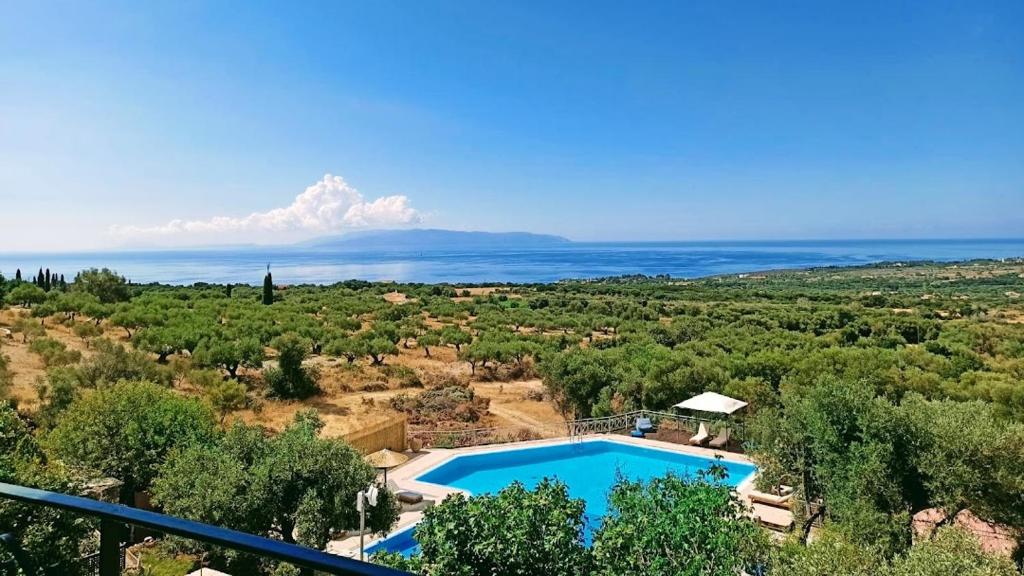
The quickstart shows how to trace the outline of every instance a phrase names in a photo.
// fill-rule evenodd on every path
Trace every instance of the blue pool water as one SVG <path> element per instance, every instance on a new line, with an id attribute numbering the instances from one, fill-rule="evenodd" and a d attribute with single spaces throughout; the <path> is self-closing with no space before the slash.
<path id="1" fill-rule="evenodd" d="M 530 489 L 544 478 L 557 478 L 566 484 L 571 496 L 585 500 L 588 525 L 586 533 L 587 539 L 598 521 L 607 513 L 607 495 L 619 476 L 635 480 L 648 480 L 671 472 L 683 476 L 693 476 L 716 463 L 724 467 L 727 475 L 723 482 L 733 488 L 754 474 L 756 467 L 750 464 L 725 460 L 720 461 L 693 455 L 602 440 L 458 456 L 417 477 L 418 481 L 450 486 L 476 494 L 497 492 L 517 479 Z M 395 551 L 408 555 L 418 548 L 413 537 L 414 529 L 407 529 L 392 535 L 368 548 L 368 552 Z"/>

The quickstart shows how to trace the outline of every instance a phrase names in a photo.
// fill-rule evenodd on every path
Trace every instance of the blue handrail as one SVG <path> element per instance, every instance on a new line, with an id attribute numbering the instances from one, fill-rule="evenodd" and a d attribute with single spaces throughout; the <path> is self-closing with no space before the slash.
<path id="1" fill-rule="evenodd" d="M 259 536 L 153 512 L 76 496 L 69 495 L 4 483 L 0 483 L 0 497 L 35 505 L 47 506 L 101 519 L 101 556 L 106 548 L 117 552 L 118 542 L 113 539 L 118 525 L 128 524 L 278 560 L 289 563 L 301 568 L 320 571 L 339 576 L 410 576 L 409 573 L 378 565 L 330 554 L 317 550 Z M 101 575 L 104 563 L 101 558 Z"/>

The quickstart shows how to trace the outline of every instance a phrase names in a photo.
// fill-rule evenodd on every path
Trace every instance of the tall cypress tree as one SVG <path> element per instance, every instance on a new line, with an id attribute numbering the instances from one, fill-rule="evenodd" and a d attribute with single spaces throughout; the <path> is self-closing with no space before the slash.
<path id="1" fill-rule="evenodd" d="M 42 266 L 37 273 L 35 284 L 41 288 L 45 288 L 44 276 L 44 272 Z"/>
<path id="2" fill-rule="evenodd" d="M 45 271 L 44 286 L 44 290 L 50 291 L 52 287 L 51 271 L 47 268 Z"/>
<path id="3" fill-rule="evenodd" d="M 61 291 L 67 291 L 67 283 L 63 274 L 60 274 L 59 282 L 60 286 Z"/>
<path id="4" fill-rule="evenodd" d="M 20 282 L 22 281 L 22 276 L 20 268 L 19 268 L 16 271 L 15 281 Z"/>
<path id="5" fill-rule="evenodd" d="M 274 296 L 272 276 L 268 265 L 266 274 L 264 279 L 263 288 L 262 303 L 265 305 L 272 305 Z"/>

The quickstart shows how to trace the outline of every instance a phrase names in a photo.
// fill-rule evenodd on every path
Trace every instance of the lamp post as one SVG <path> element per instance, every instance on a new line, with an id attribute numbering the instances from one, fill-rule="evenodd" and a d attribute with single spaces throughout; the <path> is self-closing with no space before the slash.
<path id="1" fill-rule="evenodd" d="M 359 537 L 360 541 L 359 549 L 360 551 L 359 557 L 360 561 L 365 561 L 365 555 L 364 548 L 365 528 L 366 506 L 376 506 L 378 495 L 378 491 L 377 487 L 371 484 L 367 489 L 360 491 L 357 495 L 356 505 L 360 515 Z"/>

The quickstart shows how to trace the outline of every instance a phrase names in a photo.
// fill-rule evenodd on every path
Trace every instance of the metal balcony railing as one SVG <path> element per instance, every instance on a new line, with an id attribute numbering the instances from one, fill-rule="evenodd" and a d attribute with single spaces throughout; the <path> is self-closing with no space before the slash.
<path id="1" fill-rule="evenodd" d="M 121 534 L 125 533 L 124 526 L 131 525 L 289 563 L 299 568 L 305 576 L 316 572 L 339 576 L 411 576 L 405 572 L 263 537 L 116 504 L 10 484 L 0 483 L 0 497 L 34 505 L 58 508 L 78 515 L 99 518 L 100 524 L 99 576 L 118 576 L 121 570 L 120 561 Z M 0 545 L 11 550 L 19 566 L 27 576 L 43 576 L 44 572 L 37 570 L 7 534 L 0 538 Z"/>

